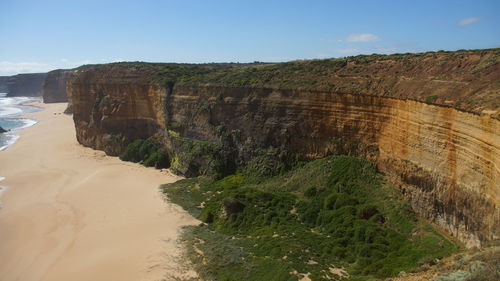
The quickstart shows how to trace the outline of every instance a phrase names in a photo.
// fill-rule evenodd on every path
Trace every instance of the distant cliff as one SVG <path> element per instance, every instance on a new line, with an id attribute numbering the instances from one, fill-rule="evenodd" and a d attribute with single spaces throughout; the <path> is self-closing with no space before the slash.
<path id="1" fill-rule="evenodd" d="M 7 85 L 6 83 L 9 77 L 10 76 L 0 76 L 0 93 L 7 93 Z"/>
<path id="2" fill-rule="evenodd" d="M 46 73 L 21 74 L 10 76 L 0 76 L 0 93 L 7 93 L 7 96 L 43 96 L 44 103 L 64 102 L 68 102 L 68 96 L 66 92 L 66 82 L 72 70 L 56 70 Z"/>
<path id="3" fill-rule="evenodd" d="M 68 96 L 66 90 L 66 86 L 67 80 L 72 72 L 72 70 L 62 70 L 61 69 L 48 72 L 43 84 L 43 99 L 44 103 L 68 102 Z"/>
<path id="4" fill-rule="evenodd" d="M 284 162 L 291 156 L 312 159 L 331 154 L 344 154 L 361 156 L 373 162 L 411 203 L 417 212 L 438 224 L 470 246 L 478 246 L 485 242 L 500 239 L 500 122 L 498 118 L 500 91 L 499 49 L 487 50 L 381 56 L 362 56 L 340 59 L 294 62 L 278 64 L 217 64 L 195 65 L 124 63 L 79 67 L 68 79 L 68 89 L 74 108 L 74 118 L 78 141 L 84 145 L 103 150 L 112 155 L 117 155 L 134 139 L 156 136 L 168 150 L 173 171 L 189 176 L 208 173 L 221 168 L 233 170 L 263 155 Z"/>
<path id="5" fill-rule="evenodd" d="M 46 76 L 46 73 L 32 73 L 30 74 L 20 74 L 8 77 L 6 84 L 6 88 L 7 96 L 42 96 L 42 87 L 44 80 Z"/>

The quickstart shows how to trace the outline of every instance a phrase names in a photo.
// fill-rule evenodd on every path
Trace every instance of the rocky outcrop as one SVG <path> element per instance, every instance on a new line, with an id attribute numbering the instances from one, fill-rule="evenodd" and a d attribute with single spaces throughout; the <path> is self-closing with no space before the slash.
<path id="1" fill-rule="evenodd" d="M 118 155 L 128 143 L 135 139 L 146 138 L 155 134 L 161 128 L 165 128 L 165 99 L 167 90 L 160 86 L 151 84 L 147 78 L 153 73 L 139 69 L 118 67 L 110 70 L 100 71 L 76 70 L 68 84 L 68 90 L 70 94 L 74 120 L 77 131 L 77 139 L 81 144 L 102 150 L 111 155 Z"/>
<path id="2" fill-rule="evenodd" d="M 61 69 L 48 72 L 43 84 L 43 103 L 49 103 L 68 102 L 68 97 L 66 89 L 66 84 L 67 80 L 71 74 L 71 70 L 63 70 Z"/>
<path id="3" fill-rule="evenodd" d="M 42 96 L 42 87 L 44 80 L 46 76 L 46 73 L 32 73 L 30 74 L 21 74 L 10 76 L 6 82 L 7 92 L 7 96 Z"/>
<path id="4" fill-rule="evenodd" d="M 1 127 L 0 128 L 0 133 L 3 133 L 8 131 L 6 130 Z"/>
<path id="5" fill-rule="evenodd" d="M 444 105 L 434 105 L 411 99 L 413 94 L 408 94 L 405 98 L 356 93 L 288 89 L 218 86 L 203 84 L 155 83 L 149 78 L 157 74 L 153 67 L 114 65 L 85 67 L 76 70 L 67 84 L 73 100 L 74 117 L 78 141 L 84 145 L 103 150 L 112 155 L 117 155 L 134 139 L 156 135 L 169 150 L 173 165 L 185 165 L 179 171 L 192 175 L 207 170 L 200 166 L 213 166 L 213 162 L 202 157 L 182 157 L 189 150 L 200 152 L 214 147 L 226 153 L 226 160 L 233 161 L 235 166 L 247 163 L 259 153 L 272 151 L 276 155 L 293 154 L 309 160 L 331 154 L 345 154 L 362 156 L 375 163 L 380 171 L 387 175 L 387 179 L 401 191 L 417 212 L 436 223 L 471 247 L 500 238 L 500 121 L 491 116 L 468 112 Z M 491 92 L 491 87 L 482 95 L 489 98 L 498 98 L 499 92 Z M 488 74 L 498 81 L 499 72 L 491 74 L 491 64 Z M 479 93 L 483 88 L 473 90 Z"/>

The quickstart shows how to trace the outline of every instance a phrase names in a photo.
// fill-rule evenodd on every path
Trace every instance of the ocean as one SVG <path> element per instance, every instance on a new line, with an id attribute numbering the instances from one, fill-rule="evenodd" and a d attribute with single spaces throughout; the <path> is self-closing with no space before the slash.
<path id="1" fill-rule="evenodd" d="M 21 116 L 26 113 L 36 112 L 41 110 L 40 108 L 33 106 L 23 105 L 28 102 L 39 100 L 39 98 L 27 97 L 6 97 L 6 93 L 0 93 L 0 127 L 1 127 L 9 132 L 0 133 L 0 151 L 7 149 L 11 145 L 19 138 L 18 131 L 22 129 L 36 124 L 37 120 L 26 118 L 22 118 Z M 5 187 L 0 185 L 0 195 L 5 189 Z M 0 176 L 0 182 L 6 178 Z M 1 201 L 0 203 L 0 209 L 1 207 Z"/>
<path id="2" fill-rule="evenodd" d="M 27 97 L 6 97 L 6 93 L 0 93 L 0 127 L 9 131 L 4 133 L 0 133 L 0 151 L 5 150 L 17 140 L 19 136 L 17 132 L 21 129 L 34 125 L 37 121 L 33 119 L 25 118 L 20 117 L 24 114 L 42 110 L 38 107 L 25 105 L 23 104 L 28 102 L 40 100 L 39 98 Z"/>

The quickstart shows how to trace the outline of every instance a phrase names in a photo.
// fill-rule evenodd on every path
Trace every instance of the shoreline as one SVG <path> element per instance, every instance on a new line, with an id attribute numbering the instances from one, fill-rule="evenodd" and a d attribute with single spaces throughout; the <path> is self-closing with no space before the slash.
<path id="1" fill-rule="evenodd" d="M 38 112 L 44 109 L 39 105 L 44 103 L 42 101 L 40 98 L 28 97 L 28 100 L 23 101 L 18 104 L 14 104 L 10 105 L 11 108 L 15 108 L 20 110 L 20 112 L 11 113 L 9 114 L 0 116 L 1 119 L 8 120 L 16 120 L 24 123 L 21 126 L 12 128 L 2 128 L 7 130 L 2 133 L 6 139 L 6 143 L 0 143 L 0 151 L 4 151 L 15 143 L 19 138 L 19 131 L 30 127 L 34 125 L 38 122 L 36 119 L 24 117 L 27 115 Z M 24 111 L 18 107 L 32 108 L 36 110 L 28 111 Z"/>
<path id="2" fill-rule="evenodd" d="M 176 205 L 166 202 L 159 191 L 159 185 L 176 181 L 181 178 L 164 171 L 157 170 L 107 156 L 101 151 L 96 151 L 79 145 L 76 140 L 72 117 L 63 113 L 68 103 L 34 104 L 43 107 L 42 111 L 22 115 L 22 118 L 35 118 L 39 123 L 17 132 L 20 136 L 16 142 L 0 153 L 0 170 L 5 178 L 1 183 L 4 188 L 1 197 L 2 207 L 0 211 L 0 275 L 4 281 L 15 280 L 146 280 L 160 280 L 168 274 L 175 275 L 183 265 L 179 262 L 180 248 L 176 241 L 181 226 L 198 224 L 196 220 Z"/>

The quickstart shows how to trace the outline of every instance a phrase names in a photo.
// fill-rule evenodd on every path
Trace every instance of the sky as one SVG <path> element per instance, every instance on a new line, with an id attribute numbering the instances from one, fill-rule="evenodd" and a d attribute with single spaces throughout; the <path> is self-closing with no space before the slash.
<path id="1" fill-rule="evenodd" d="M 377 53 L 382 54 L 447 50 L 493 48 L 500 47 L 500 0 L 454 0 L 401 0 L 397 1 L 381 0 L 295 0 L 165 0 L 161 1 L 145 0 L 138 1 L 74 0 L 55 1 L 49 0 L 0 0 L 0 76 L 31 72 L 44 72 L 59 68 L 71 68 L 84 64 L 123 61 L 171 62 L 188 63 L 223 62 L 283 61 L 339 57 Z"/>

